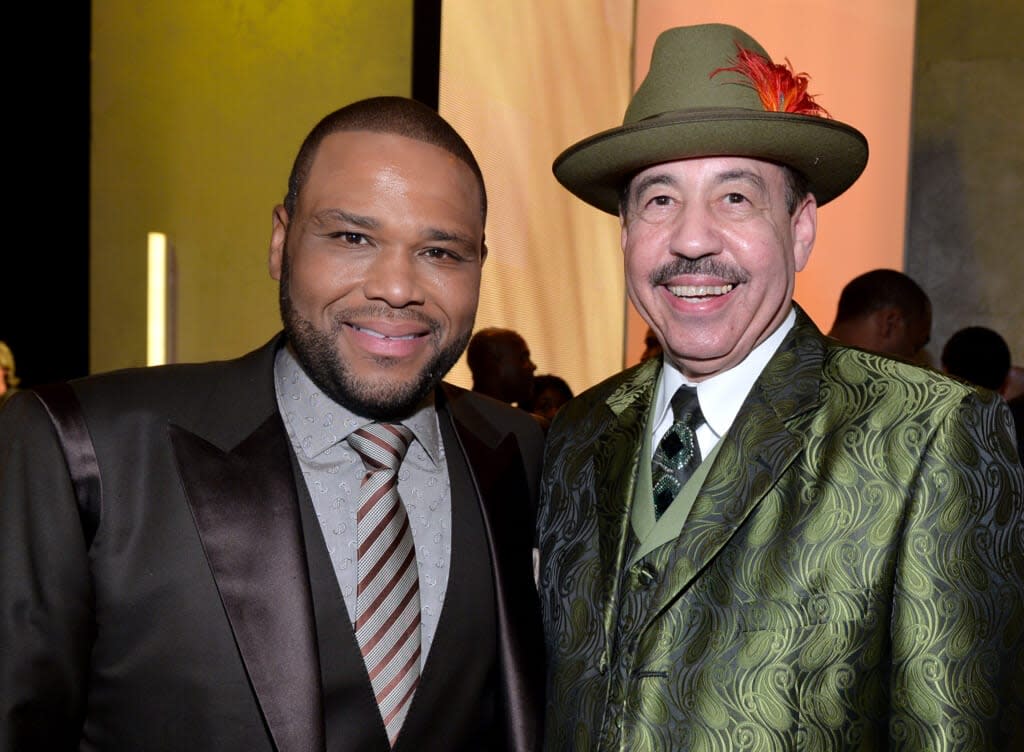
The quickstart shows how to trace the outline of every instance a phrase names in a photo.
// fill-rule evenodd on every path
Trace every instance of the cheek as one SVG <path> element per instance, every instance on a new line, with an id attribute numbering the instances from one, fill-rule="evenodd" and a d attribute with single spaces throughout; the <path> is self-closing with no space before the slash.
<path id="1" fill-rule="evenodd" d="M 645 245 L 634 242 L 626 247 L 624 254 L 624 267 L 628 281 L 640 286 L 647 281 L 654 264 L 650 253 L 644 251 Z"/>
<path id="2" fill-rule="evenodd" d="M 316 310 L 320 310 L 345 297 L 360 286 L 364 273 L 359 266 L 348 261 L 343 263 L 336 255 L 307 252 L 293 255 L 288 266 L 289 294 L 295 305 L 311 314 Z"/>
<path id="3" fill-rule="evenodd" d="M 430 295 L 431 301 L 449 319 L 457 324 L 463 325 L 467 323 L 471 326 L 475 317 L 479 300 L 481 277 L 479 266 L 475 270 L 457 274 L 442 274 L 430 278 L 427 282 L 431 291 Z"/>

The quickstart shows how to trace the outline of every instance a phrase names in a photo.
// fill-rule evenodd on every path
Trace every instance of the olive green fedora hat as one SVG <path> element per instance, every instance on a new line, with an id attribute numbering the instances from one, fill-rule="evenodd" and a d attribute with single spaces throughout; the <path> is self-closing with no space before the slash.
<path id="1" fill-rule="evenodd" d="M 649 73 L 632 98 L 621 126 L 600 132 L 569 147 L 557 157 L 552 167 L 557 180 L 580 199 L 608 213 L 617 214 L 620 188 L 636 173 L 655 164 L 697 157 L 735 156 L 761 159 L 787 165 L 803 174 L 819 205 L 825 204 L 849 188 L 865 168 L 868 156 L 868 141 L 857 129 L 833 119 L 805 93 L 807 78 L 785 66 L 773 64 L 765 51 L 752 37 L 736 27 L 723 24 L 706 24 L 666 29 L 656 40 Z"/>

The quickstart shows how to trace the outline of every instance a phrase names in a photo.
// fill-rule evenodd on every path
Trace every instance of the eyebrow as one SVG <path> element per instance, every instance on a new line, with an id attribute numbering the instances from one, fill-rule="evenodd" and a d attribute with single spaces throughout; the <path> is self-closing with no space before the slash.
<path id="1" fill-rule="evenodd" d="M 350 224 L 367 229 L 376 229 L 380 227 L 379 221 L 371 217 L 362 215 L 355 214 L 339 209 L 327 209 L 313 215 L 313 220 L 319 224 L 323 224 L 332 221 L 338 221 Z"/>
<path id="2" fill-rule="evenodd" d="M 652 186 L 657 185 L 677 186 L 677 181 L 673 176 L 667 173 L 660 172 L 646 175 L 633 186 L 631 191 L 632 197 L 638 196 L 643 192 Z"/>
<path id="3" fill-rule="evenodd" d="M 744 180 L 751 183 L 762 192 L 767 192 L 767 185 L 764 179 L 754 171 L 741 168 L 737 168 L 720 173 L 715 176 L 715 183 L 720 185 L 735 180 Z"/>
<path id="4" fill-rule="evenodd" d="M 762 191 L 767 191 L 767 185 L 762 177 L 754 171 L 740 168 L 723 171 L 715 175 L 714 180 L 715 184 L 720 185 L 735 180 L 746 180 Z M 661 185 L 675 187 L 679 184 L 674 176 L 668 173 L 660 172 L 646 175 L 635 184 L 632 189 L 633 196 L 637 196 L 652 186 Z"/>
<path id="5" fill-rule="evenodd" d="M 425 233 L 425 238 L 429 240 L 470 244 L 470 240 L 459 234 L 436 228 L 429 228 Z"/>
<path id="6" fill-rule="evenodd" d="M 353 225 L 356 227 L 371 230 L 379 229 L 381 225 L 380 221 L 373 217 L 351 213 L 334 207 L 317 213 L 313 217 L 314 221 L 320 224 L 335 221 Z M 440 242 L 449 242 L 462 244 L 472 248 L 474 244 L 471 239 L 460 234 L 439 228 L 429 227 L 423 233 L 424 240 Z"/>

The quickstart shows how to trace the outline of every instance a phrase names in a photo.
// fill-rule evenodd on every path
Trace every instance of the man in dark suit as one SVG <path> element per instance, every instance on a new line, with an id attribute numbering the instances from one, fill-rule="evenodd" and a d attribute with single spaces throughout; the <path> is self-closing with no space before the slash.
<path id="1" fill-rule="evenodd" d="M 834 320 L 828 335 L 851 347 L 856 347 L 920 363 L 926 362 L 924 348 L 930 340 L 932 320 L 932 305 L 927 293 L 909 275 L 894 269 L 881 268 L 868 271 L 849 281 L 841 291 Z"/>
<path id="2" fill-rule="evenodd" d="M 360 750 L 535 750 L 539 742 L 543 655 L 530 545 L 543 435 L 524 412 L 440 382 L 468 343 L 475 315 L 485 249 L 486 198 L 480 169 L 467 145 L 437 113 L 411 100 L 383 96 L 355 103 L 325 117 L 306 138 L 293 166 L 286 199 L 274 209 L 269 268 L 279 283 L 284 333 L 239 360 L 117 372 L 71 382 L 80 432 L 61 443 L 45 409 L 31 391 L 17 395 L 0 413 L 0 650 L 0 748 L 14 750 Z M 87 487 L 98 493 L 98 504 L 76 507 Z"/>
<path id="3" fill-rule="evenodd" d="M 853 128 L 828 117 L 806 94 L 807 79 L 771 59 L 757 42 L 735 26 L 710 24 L 666 30 L 657 40 L 649 74 L 634 96 L 622 125 L 572 145 L 555 161 L 555 175 L 571 192 L 602 210 L 620 215 L 628 295 L 662 343 L 664 354 L 607 379 L 563 407 L 549 430 L 539 518 L 540 584 L 549 674 L 545 745 L 550 751 L 675 750 L 790 752 L 794 750 L 1003 750 L 1024 748 L 1022 699 L 1024 474 L 1015 454 L 1008 411 L 1001 400 L 921 367 L 840 344 L 824 336 L 792 299 L 796 274 L 809 261 L 819 208 L 855 182 L 867 162 L 867 140 Z"/>
<path id="4" fill-rule="evenodd" d="M 517 332 L 508 328 L 490 327 L 474 332 L 466 351 L 466 360 L 472 376 L 472 391 L 490 396 L 508 404 L 515 404 L 522 408 L 530 399 L 533 393 L 536 367 L 531 358 L 529 349 L 524 338 Z"/>

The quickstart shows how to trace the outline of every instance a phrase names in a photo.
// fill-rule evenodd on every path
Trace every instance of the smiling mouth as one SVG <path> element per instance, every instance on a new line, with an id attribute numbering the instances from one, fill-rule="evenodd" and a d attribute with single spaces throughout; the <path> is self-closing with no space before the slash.
<path id="1" fill-rule="evenodd" d="M 424 335 L 418 333 L 414 333 L 406 335 L 396 336 L 387 335 L 372 329 L 363 327 L 353 324 L 349 324 L 350 327 L 359 332 L 382 340 L 401 341 L 406 341 L 415 339 Z"/>
<path id="2" fill-rule="evenodd" d="M 732 283 L 718 286 L 702 285 L 670 285 L 666 287 L 674 296 L 691 300 L 697 300 L 717 297 L 726 294 L 735 289 L 736 285 Z"/>

